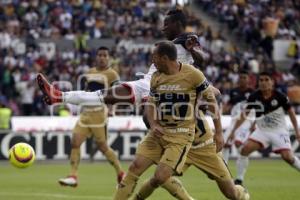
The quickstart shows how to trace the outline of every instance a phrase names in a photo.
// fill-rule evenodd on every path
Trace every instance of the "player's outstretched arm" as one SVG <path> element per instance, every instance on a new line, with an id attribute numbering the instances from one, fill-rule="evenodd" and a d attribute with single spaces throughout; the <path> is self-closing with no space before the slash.
<path id="1" fill-rule="evenodd" d="M 242 112 L 239 118 L 235 123 L 233 128 L 226 142 L 227 143 L 229 143 L 234 140 L 235 135 L 235 131 L 242 125 L 249 113 L 249 111 L 245 111 L 245 113 Z"/>
<path id="2" fill-rule="evenodd" d="M 198 41 L 198 36 L 193 34 L 191 35 L 189 35 L 188 38 L 185 43 L 186 48 L 191 54 L 193 58 L 194 62 L 195 63 L 199 65 L 200 65 L 209 58 L 209 54 L 201 47 Z"/>

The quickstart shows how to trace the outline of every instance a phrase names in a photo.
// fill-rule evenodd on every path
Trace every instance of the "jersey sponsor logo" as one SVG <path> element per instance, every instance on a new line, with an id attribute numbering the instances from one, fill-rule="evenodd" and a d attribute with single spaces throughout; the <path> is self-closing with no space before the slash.
<path id="1" fill-rule="evenodd" d="M 251 94 L 247 92 L 245 95 L 246 99 L 248 99 L 250 95 Z"/>
<path id="2" fill-rule="evenodd" d="M 173 91 L 184 90 L 179 86 L 181 85 L 160 85 L 158 88 L 158 90 Z"/>

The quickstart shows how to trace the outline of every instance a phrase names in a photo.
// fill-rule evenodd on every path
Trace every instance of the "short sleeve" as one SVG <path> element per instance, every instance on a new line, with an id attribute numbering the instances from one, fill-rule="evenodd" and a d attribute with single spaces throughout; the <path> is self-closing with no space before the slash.
<path id="1" fill-rule="evenodd" d="M 112 74 L 111 72 L 112 76 L 111 74 L 110 86 L 113 86 L 119 84 L 120 80 L 120 78 L 118 74 L 115 70 L 112 69 Z"/>
<path id="2" fill-rule="evenodd" d="M 148 101 L 151 102 L 155 102 L 156 86 L 156 81 L 155 81 L 157 76 L 155 72 L 152 76 L 150 83 L 150 89 Z"/>
<path id="3" fill-rule="evenodd" d="M 280 100 L 280 106 L 281 104 L 283 108 L 286 112 L 287 111 L 291 108 L 291 104 L 288 97 L 285 95 L 281 93 L 280 92 L 281 96 L 280 94 L 280 98 L 279 102 Z"/>
<path id="4" fill-rule="evenodd" d="M 201 93 L 205 91 L 209 86 L 210 85 L 208 81 L 204 75 L 200 70 L 195 69 L 195 71 L 193 79 L 194 80 L 196 81 L 195 85 L 196 87 L 196 91 L 197 93 Z"/>

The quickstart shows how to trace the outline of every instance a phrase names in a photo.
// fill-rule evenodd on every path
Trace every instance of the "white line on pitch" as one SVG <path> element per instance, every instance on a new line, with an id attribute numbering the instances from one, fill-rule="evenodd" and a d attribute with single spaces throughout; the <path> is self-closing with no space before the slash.
<path id="1" fill-rule="evenodd" d="M 0 196 L 25 196 L 34 197 L 32 196 L 41 197 L 48 197 L 63 198 L 80 199 L 84 199 L 101 200 L 108 200 L 112 198 L 113 197 L 105 196 L 79 196 L 71 195 L 59 194 L 41 193 L 21 193 L 15 194 L 17 193 L 0 192 Z"/>

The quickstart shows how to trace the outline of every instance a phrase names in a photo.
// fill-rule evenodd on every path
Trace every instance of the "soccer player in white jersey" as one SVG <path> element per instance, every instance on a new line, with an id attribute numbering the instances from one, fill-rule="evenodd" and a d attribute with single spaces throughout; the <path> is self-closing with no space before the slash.
<path id="1" fill-rule="evenodd" d="M 115 86 L 104 91 L 99 90 L 94 92 L 77 91 L 61 92 L 53 88 L 45 88 L 42 82 L 47 80 L 40 73 L 37 77 L 37 80 L 41 88 L 50 91 L 51 89 L 51 96 L 45 94 L 46 97 L 44 99 L 46 103 L 50 105 L 56 103 L 61 103 L 61 102 L 74 104 L 79 105 L 83 103 L 98 104 L 112 104 L 124 102 L 129 103 L 140 103 L 149 95 L 150 87 L 150 82 L 152 75 L 156 70 L 156 69 L 153 63 L 149 69 L 148 73 L 143 76 L 145 77 L 136 81 L 125 82 L 121 84 Z M 198 63 L 202 62 L 203 58 L 207 57 L 207 53 L 201 50 L 198 42 L 197 37 L 194 33 L 185 33 L 184 31 L 186 24 L 186 20 L 184 15 L 182 11 L 178 10 L 171 10 L 166 16 L 172 16 L 172 20 L 176 20 L 183 25 L 177 29 L 179 30 L 170 32 L 168 28 L 169 19 L 164 21 L 164 27 L 163 31 L 166 36 L 168 40 L 173 41 L 177 49 L 178 61 L 188 64 Z M 215 93 L 219 95 L 219 89 L 214 88 Z"/>
<path id="2" fill-rule="evenodd" d="M 259 89 L 250 95 L 247 101 L 247 105 L 245 111 L 241 116 L 241 117 L 235 124 L 230 137 L 231 138 L 239 127 L 246 119 L 251 109 L 255 109 L 257 128 L 249 138 L 241 151 L 241 163 L 243 174 L 244 176 L 249 162 L 247 157 L 254 151 L 266 148 L 271 144 L 273 152 L 280 154 L 283 160 L 287 162 L 291 166 L 299 171 L 300 171 L 300 162 L 299 158 L 295 156 L 291 149 L 290 137 L 285 120 L 285 112 L 287 112 L 289 116 L 295 131 L 296 138 L 300 143 L 300 134 L 296 117 L 294 110 L 291 106 L 288 97 L 274 88 L 274 81 L 268 72 L 262 72 L 259 76 Z"/>
<path id="3" fill-rule="evenodd" d="M 252 130 L 255 125 L 254 120 L 254 112 L 252 111 L 248 119 L 244 121 L 242 125 L 238 129 L 235 133 L 234 138 L 228 138 L 232 130 L 235 123 L 239 118 L 244 106 L 247 99 L 254 90 L 249 87 L 249 76 L 247 71 L 240 71 L 239 74 L 238 86 L 230 91 L 230 98 L 226 107 L 225 106 L 226 110 L 231 111 L 231 119 L 230 126 L 226 130 L 224 134 L 224 139 L 230 141 L 225 144 L 223 150 L 223 157 L 226 163 L 228 163 L 230 151 L 233 144 L 237 149 L 238 157 L 236 165 L 237 167 L 237 177 L 234 184 L 241 184 L 243 175 L 241 175 L 240 167 L 240 151 L 243 145 L 247 140 Z"/>

